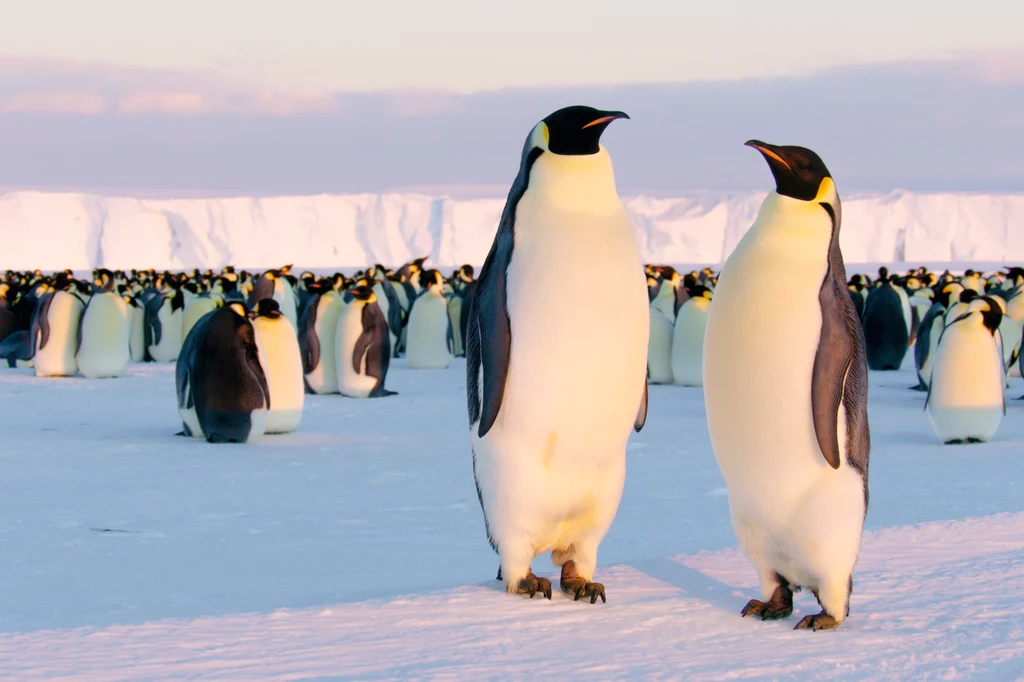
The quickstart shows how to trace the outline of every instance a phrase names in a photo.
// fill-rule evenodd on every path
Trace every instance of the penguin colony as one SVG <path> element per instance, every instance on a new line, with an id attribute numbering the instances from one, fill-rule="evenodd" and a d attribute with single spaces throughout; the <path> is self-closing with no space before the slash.
<path id="1" fill-rule="evenodd" d="M 174 362 L 181 433 L 215 442 L 248 442 L 267 433 L 287 433 L 299 428 L 306 394 L 373 398 L 394 395 L 384 387 L 390 361 L 404 354 L 411 369 L 447 369 L 455 357 L 466 357 L 466 387 L 472 467 L 488 540 L 498 556 L 498 576 L 509 593 L 552 598 L 552 582 L 533 573 L 532 560 L 547 552 L 560 571 L 559 589 L 574 600 L 607 601 L 605 586 L 594 581 L 599 546 L 616 514 L 625 481 L 627 439 L 646 424 L 649 383 L 703 387 L 711 445 L 729 489 L 730 514 L 737 539 L 759 576 L 762 599 L 751 599 L 740 614 L 770 620 L 792 615 L 794 591 L 811 590 L 822 610 L 797 622 L 796 629 L 835 629 L 847 618 L 867 504 L 870 436 L 867 414 L 868 370 L 895 371 L 912 355 L 928 418 L 942 443 L 969 443 L 990 440 L 1005 413 L 1004 388 L 1023 369 L 1024 269 L 1015 266 L 997 274 L 912 271 L 848 277 L 839 244 L 843 213 L 838 188 L 822 158 L 809 149 L 750 140 L 775 181 L 756 218 L 719 273 L 709 268 L 684 274 L 668 265 L 642 264 L 632 226 L 617 192 L 611 158 L 600 142 L 604 130 L 627 114 L 576 105 L 550 114 L 529 131 L 490 251 L 478 276 L 465 264 L 446 277 L 419 258 L 392 270 L 377 264 L 353 275 L 292 275 L 290 265 L 255 274 L 244 270 L 173 272 L 96 270 L 89 281 L 64 273 L 6 272 L 0 282 L 0 360 L 43 377 L 122 377 L 130 362 Z M 600 273 L 601 295 L 593 291 L 594 272 Z"/>

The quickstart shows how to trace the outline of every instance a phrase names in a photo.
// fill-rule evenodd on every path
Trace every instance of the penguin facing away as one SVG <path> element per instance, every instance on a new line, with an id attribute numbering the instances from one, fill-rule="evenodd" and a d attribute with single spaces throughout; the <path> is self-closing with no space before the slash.
<path id="1" fill-rule="evenodd" d="M 867 364 L 863 332 L 846 283 L 845 269 L 839 243 L 842 209 L 834 181 L 821 159 L 809 149 L 749 141 L 768 163 L 777 187 L 766 196 L 755 222 L 725 263 L 709 312 L 704 349 L 704 388 L 708 425 L 715 456 L 728 486 L 731 520 L 740 545 L 758 573 L 763 599 L 752 599 L 740 613 L 770 620 L 791 615 L 793 590 L 806 587 L 815 594 L 823 610 L 805 617 L 795 627 L 815 630 L 837 628 L 848 614 L 853 569 L 858 556 L 868 495 L 867 478 L 870 441 L 867 412 Z M 777 290 L 787 291 L 787 306 L 775 306 Z M 904 324 L 898 296 L 892 292 L 897 320 Z"/>
<path id="2" fill-rule="evenodd" d="M 296 430 L 300 424 L 303 412 L 305 390 L 302 361 L 296 330 L 283 314 L 277 301 L 273 299 L 262 299 L 257 305 L 256 315 L 251 322 L 254 329 L 260 364 L 263 369 L 269 391 L 270 407 L 268 411 L 265 433 L 288 433 Z"/>
<path id="3" fill-rule="evenodd" d="M 176 383 L 179 413 L 183 421 L 183 434 L 187 436 L 204 437 L 211 443 L 241 443 L 251 441 L 264 433 L 270 402 L 270 394 L 265 374 L 260 364 L 254 329 L 248 318 L 244 304 L 236 302 L 218 309 L 199 320 L 183 346 L 176 365 Z"/>
<path id="4" fill-rule="evenodd" d="M 347 293 L 351 299 L 338 319 L 336 337 L 336 359 L 338 390 L 343 395 L 354 398 L 373 398 L 390 396 L 396 393 L 383 388 L 391 358 L 391 337 L 386 320 L 373 290 L 366 286 L 356 286 Z"/>
<path id="5" fill-rule="evenodd" d="M 598 547 L 617 512 L 625 477 L 625 446 L 631 431 L 644 426 L 647 394 L 648 293 L 634 231 L 616 189 L 610 157 L 599 141 L 610 122 L 627 117 L 624 113 L 577 106 L 556 111 L 535 126 L 524 144 L 518 176 L 513 184 L 491 248 L 478 279 L 467 326 L 467 395 L 474 474 L 488 539 L 500 558 L 499 576 L 509 593 L 551 596 L 551 581 L 532 574 L 532 558 L 549 550 L 554 564 L 561 567 L 560 588 L 574 599 L 605 600 L 605 587 L 593 581 Z M 602 272 L 603 296 L 593 297 L 591 272 Z M 563 305 L 566 296 L 575 304 Z"/>
<path id="6" fill-rule="evenodd" d="M 967 310 L 944 328 L 937 350 L 926 407 L 935 433 L 944 444 L 973 443 L 988 441 L 995 433 L 1005 412 L 1004 377 L 1001 346 L 998 339 L 998 331 L 1003 315 L 998 305 L 987 297 L 973 299 Z"/>
<path id="7" fill-rule="evenodd" d="M 905 310 L 903 300 L 894 286 L 887 279 L 870 291 L 866 302 L 863 324 L 868 364 L 872 370 L 883 371 L 899 370 L 909 348 L 910 332 L 906 317 L 910 314 L 908 303 Z"/>
<path id="8" fill-rule="evenodd" d="M 653 384 L 670 384 L 674 383 L 671 358 L 672 351 L 673 323 L 659 308 L 651 305 L 649 309 L 650 318 L 648 356 L 648 383 Z"/>

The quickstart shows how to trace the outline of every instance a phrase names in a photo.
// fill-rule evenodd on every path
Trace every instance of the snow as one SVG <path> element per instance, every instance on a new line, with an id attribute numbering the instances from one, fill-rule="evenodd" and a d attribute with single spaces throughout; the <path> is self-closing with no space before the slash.
<path id="1" fill-rule="evenodd" d="M 173 269 L 219 267 L 229 263 L 253 269 L 293 263 L 302 268 L 362 267 L 373 262 L 396 265 L 427 254 L 432 265 L 448 267 L 466 263 L 481 264 L 489 248 L 504 204 L 504 197 L 459 199 L 421 194 L 373 194 L 173 199 L 146 199 L 85 194 L 20 191 L 0 195 L 0 241 L 4 246 L 1 269 L 88 270 L 96 267 Z M 1024 261 L 1024 194 L 918 194 L 900 190 L 885 194 L 852 194 L 844 198 L 842 244 L 847 263 L 885 262 Z M 764 192 L 698 193 L 671 198 L 639 196 L 625 198 L 646 262 L 711 265 L 722 262 L 754 220 Z"/>
<path id="2" fill-rule="evenodd" d="M 1013 400 L 993 443 L 943 447 L 934 438 L 912 370 L 871 374 L 871 502 L 849 619 L 835 632 L 792 631 L 798 617 L 818 609 L 810 595 L 798 595 L 795 617 L 771 624 L 738 617 L 744 602 L 757 594 L 755 572 L 734 546 L 726 491 L 709 446 L 700 388 L 651 386 L 648 426 L 629 441 L 627 483 L 618 516 L 602 546 L 597 578 L 607 586 L 608 604 L 573 603 L 557 592 L 551 602 L 507 596 L 493 579 L 499 562 L 487 544 L 473 483 L 465 409 L 463 360 L 442 371 L 412 371 L 402 359 L 393 363 L 387 386 L 400 394 L 380 401 L 309 395 L 299 431 L 240 446 L 218 446 L 174 436 L 178 429 L 171 365 L 132 365 L 123 380 L 35 379 L 29 370 L 0 370 L 0 404 L 4 405 L 0 490 L 0 679 L 71 678 L 97 680 L 360 678 L 617 678 L 736 679 L 828 676 L 837 679 L 1012 679 L 1024 677 L 1024 480 L 1024 403 Z M 537 558 L 535 571 L 556 578 L 545 556 Z M 1007 397 L 1024 393 L 1024 382 L 1016 378 Z"/>

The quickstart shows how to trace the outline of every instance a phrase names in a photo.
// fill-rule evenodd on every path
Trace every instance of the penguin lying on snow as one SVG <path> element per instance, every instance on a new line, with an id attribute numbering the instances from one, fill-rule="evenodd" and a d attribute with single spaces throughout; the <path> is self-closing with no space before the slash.
<path id="1" fill-rule="evenodd" d="M 467 395 L 474 474 L 488 539 L 501 558 L 499 576 L 508 592 L 551 597 L 551 581 L 533 575 L 530 564 L 536 555 L 551 551 L 553 564 L 561 567 L 561 590 L 576 599 L 605 600 L 605 587 L 593 581 L 598 548 L 617 511 L 625 476 L 625 449 L 630 432 L 643 426 L 646 415 L 646 376 L 649 298 L 634 230 L 616 190 L 610 157 L 598 142 L 607 125 L 626 114 L 577 106 L 557 111 L 536 125 L 523 147 L 519 174 L 511 189 L 493 243 L 480 274 L 466 332 Z M 604 290 L 600 297 L 593 297 L 591 272 L 600 272 Z M 413 349 L 412 320 L 408 345 Z"/>
<path id="2" fill-rule="evenodd" d="M 179 413 L 184 425 L 183 435 L 205 437 L 210 443 L 229 442 L 247 442 L 263 434 L 267 424 L 270 394 L 266 376 L 260 363 L 254 330 L 243 304 L 233 303 L 208 314 L 197 323 L 182 348 L 176 367 L 176 383 Z"/>
<path id="3" fill-rule="evenodd" d="M 704 347 L 704 388 L 708 427 L 716 458 L 728 486 L 731 520 L 741 547 L 758 572 L 763 599 L 752 599 L 741 612 L 768 620 L 791 615 L 794 589 L 809 588 L 820 602 L 821 613 L 804 617 L 795 627 L 818 630 L 838 627 L 847 615 L 868 498 L 867 474 L 870 442 L 867 412 L 868 373 L 863 333 L 847 284 L 840 245 L 841 205 L 833 180 L 818 155 L 802 147 L 784 147 L 749 141 L 766 159 L 777 185 L 764 201 L 756 220 L 725 263 L 709 312 Z M 905 325 L 897 294 L 890 290 L 887 295 L 894 303 L 893 322 Z M 776 291 L 787 291 L 787 305 L 776 306 Z"/>

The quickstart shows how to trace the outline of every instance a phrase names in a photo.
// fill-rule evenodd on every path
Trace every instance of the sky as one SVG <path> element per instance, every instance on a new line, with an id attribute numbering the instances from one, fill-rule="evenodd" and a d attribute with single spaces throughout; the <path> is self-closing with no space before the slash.
<path id="1" fill-rule="evenodd" d="M 462 92 L 517 87 L 723 80 L 813 73 L 832 66 L 939 57 L 950 53 L 1022 46 L 1024 3 L 1014 0 L 872 0 L 826 3 L 819 0 L 718 0 L 706 4 L 670 0 L 519 0 L 499 3 L 476 0 L 170 0 L 3 0 L 0 43 L 3 56 L 103 63 L 117 66 L 217 72 L 267 87 L 312 90 L 442 89 Z"/>
<path id="2" fill-rule="evenodd" d="M 561 105 L 582 104 L 629 111 L 633 120 L 614 126 L 606 137 L 626 190 L 659 193 L 764 188 L 763 168 L 746 162 L 741 142 L 750 138 L 808 146 L 820 152 L 844 187 L 869 191 L 1024 191 L 1024 2 L 1004 0 L 860 0 L 856 2 L 718 0 L 700 7 L 674 0 L 520 0 L 504 3 L 469 0 L 288 0 L 31 0 L 0 0 L 0 190 L 34 189 L 158 195 L 271 194 L 429 189 L 433 191 L 502 194 L 515 174 L 523 138 L 537 121 Z"/>

